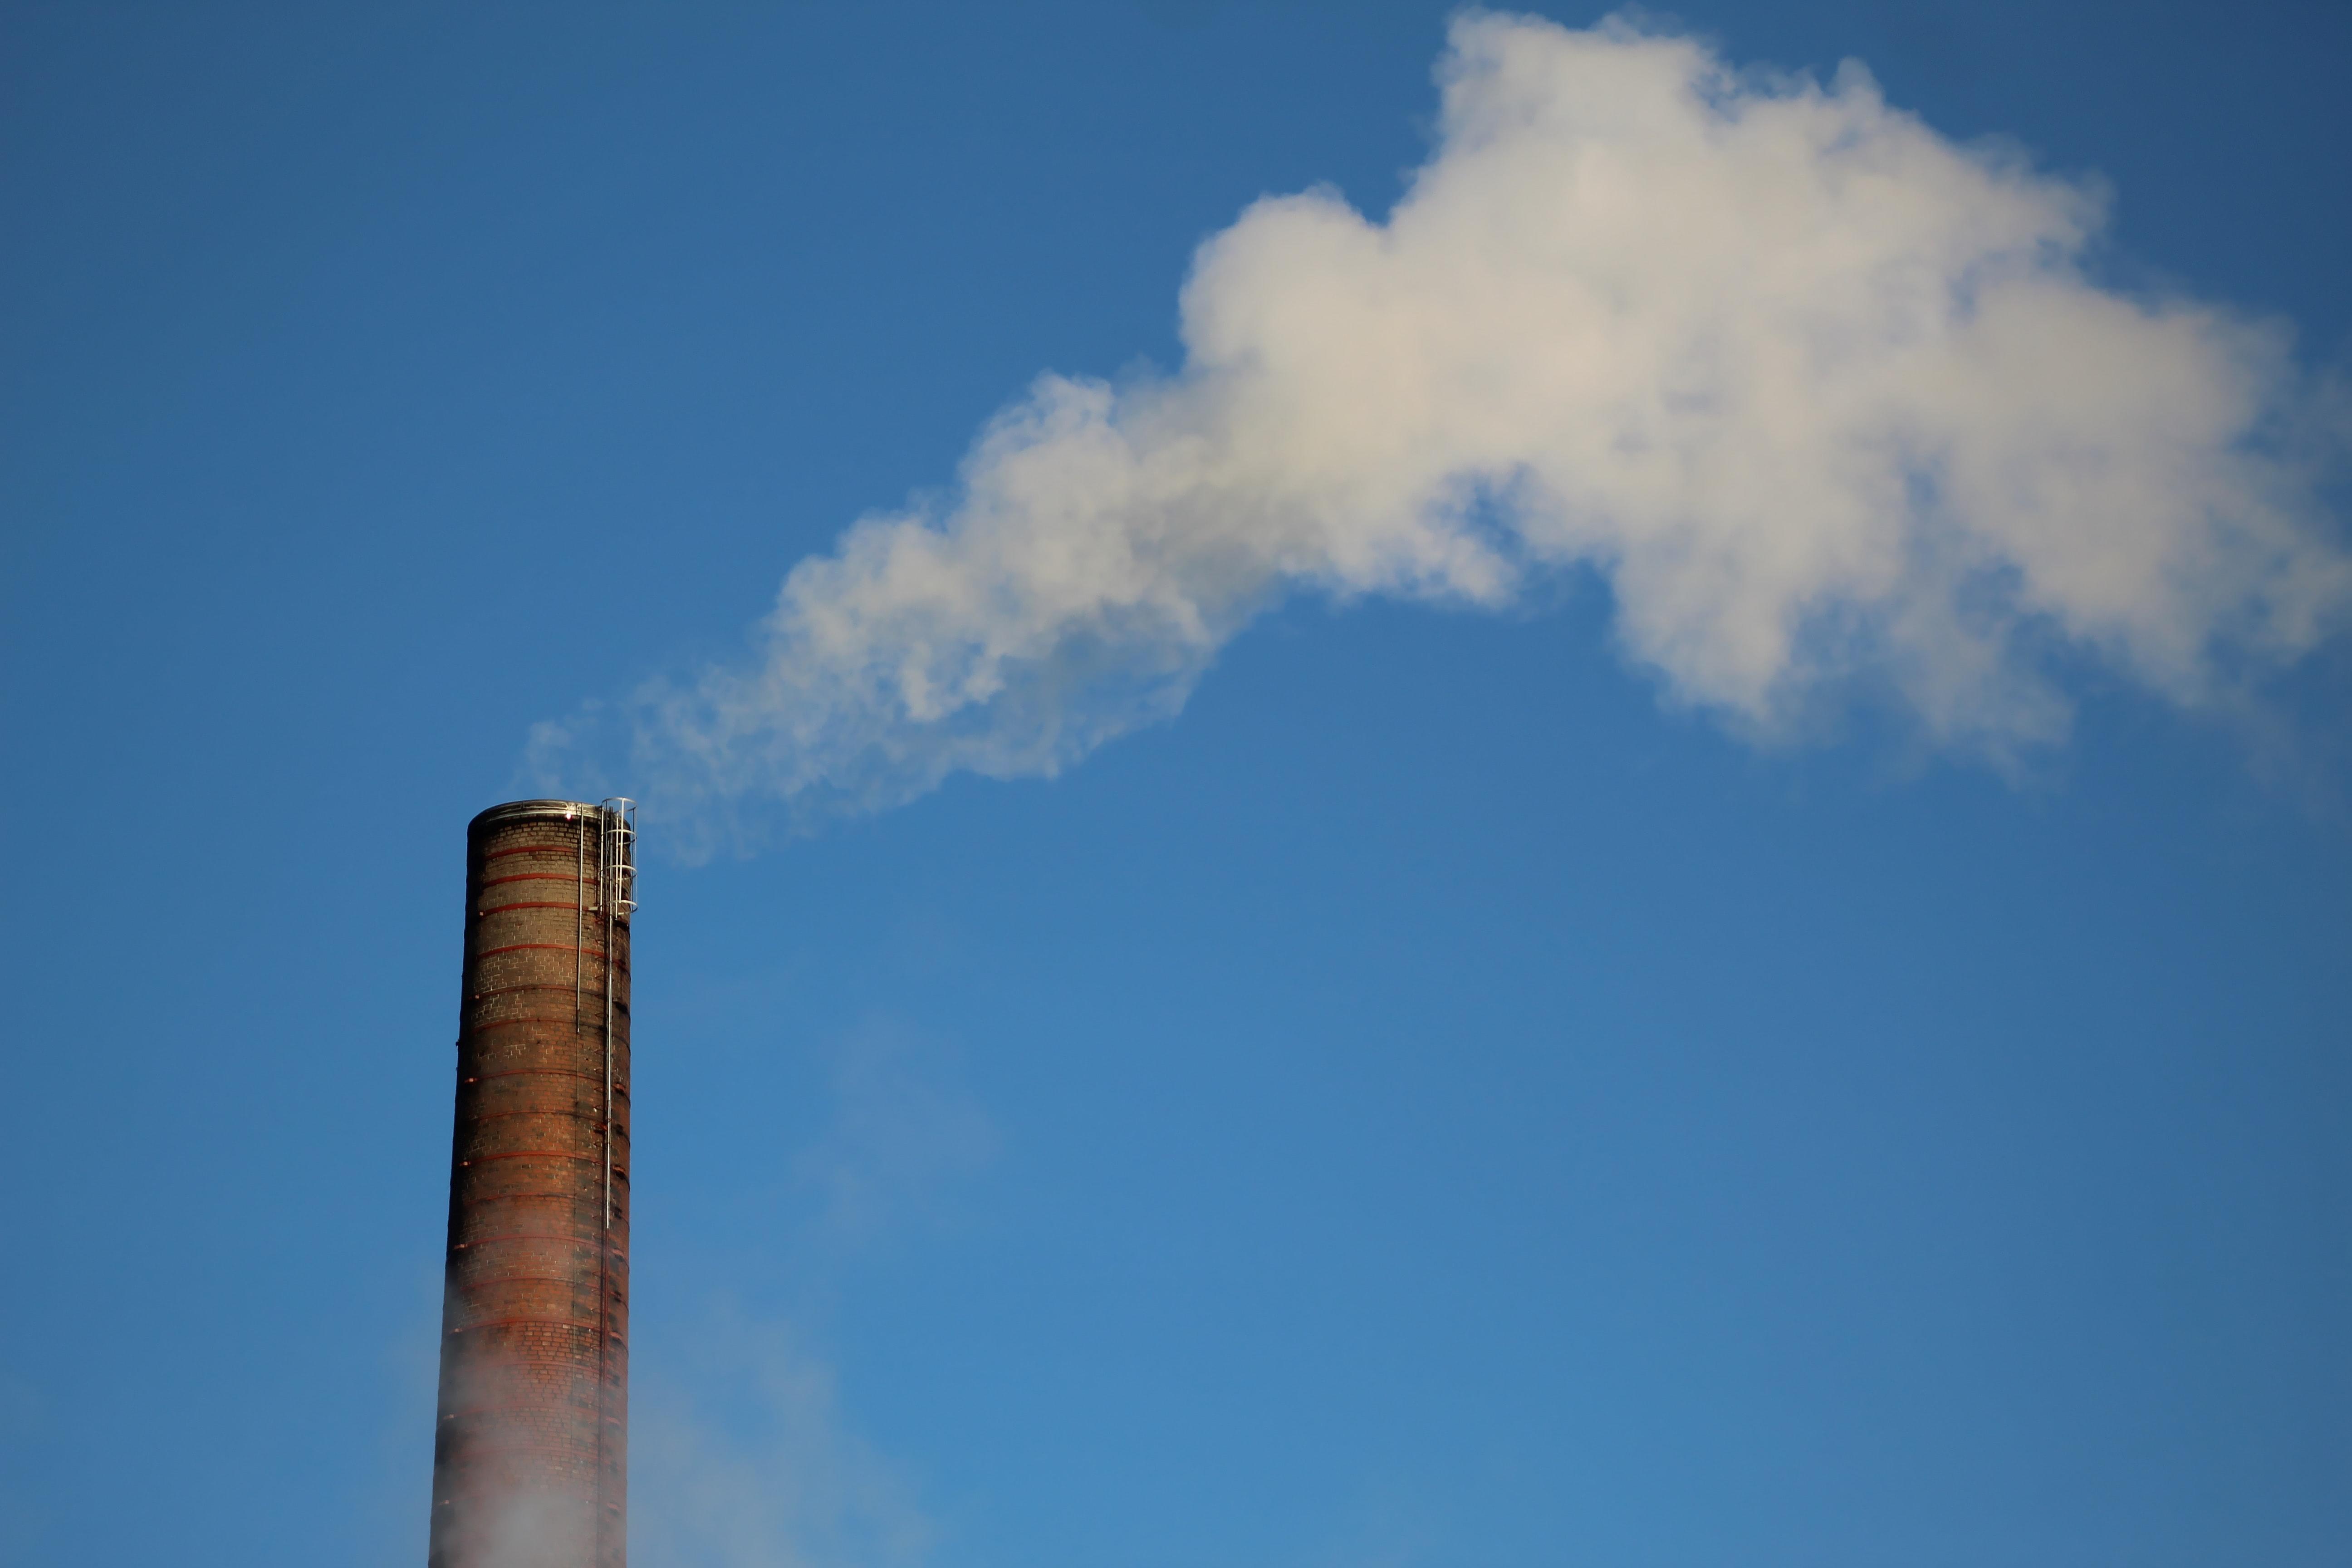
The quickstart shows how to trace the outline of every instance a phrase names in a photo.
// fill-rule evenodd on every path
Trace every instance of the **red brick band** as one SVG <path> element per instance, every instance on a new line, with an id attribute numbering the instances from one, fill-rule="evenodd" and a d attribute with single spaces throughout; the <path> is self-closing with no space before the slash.
<path id="1" fill-rule="evenodd" d="M 504 1326 L 536 1325 L 577 1330 L 592 1333 L 597 1332 L 597 1325 L 592 1321 L 584 1323 L 568 1320 L 552 1320 L 525 1317 L 515 1317 L 488 1321 L 446 1329 L 445 1337 Z"/>
<path id="2" fill-rule="evenodd" d="M 522 1158 L 549 1158 L 584 1163 L 596 1163 L 601 1157 L 554 1151 L 532 1150 L 480 1155 L 474 1159 L 458 1162 L 461 1168 L 476 1163 Z"/>
<path id="3" fill-rule="evenodd" d="M 556 943 L 517 943 L 481 951 L 475 955 L 478 960 L 517 951 L 536 950 L 580 953 L 595 957 L 601 960 L 605 956 L 604 950 Z"/>
<path id="4" fill-rule="evenodd" d="M 537 1107 L 520 1110 L 493 1112 L 460 1118 L 463 1122 L 479 1123 L 521 1116 L 551 1116 L 577 1118 L 584 1114 L 576 1108 Z M 591 1125 L 602 1127 L 601 1117 L 591 1116 Z"/>
<path id="5" fill-rule="evenodd" d="M 588 1020 L 531 1016 L 510 1019 L 488 1020 L 475 1024 L 471 1031 L 476 1034 L 519 1025 L 536 1024 L 584 1035 L 594 1032 Z M 601 993 L 583 993 L 583 998 L 593 998 L 601 1003 Z"/>
<path id="6" fill-rule="evenodd" d="M 568 1076 L 601 1084 L 601 1076 L 593 1073 L 567 1068 L 533 1068 L 504 1069 L 461 1080 L 467 1083 L 481 1082 L 492 1079 L 518 1076 Z M 514 1020 L 513 1022 L 552 1022 L 552 1020 Z"/>
<path id="7" fill-rule="evenodd" d="M 551 991 L 560 993 L 569 988 L 558 983 L 520 983 L 468 994 L 467 1002 L 478 1002 L 491 997 L 524 991 Z M 593 995 L 601 1000 L 603 994 L 601 989 L 581 991 L 583 996 Z"/>

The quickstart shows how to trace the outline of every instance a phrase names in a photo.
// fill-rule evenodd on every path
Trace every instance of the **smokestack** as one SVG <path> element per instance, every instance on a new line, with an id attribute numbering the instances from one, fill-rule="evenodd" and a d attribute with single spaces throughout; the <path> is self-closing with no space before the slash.
<path id="1" fill-rule="evenodd" d="M 486 810 L 468 826 L 466 921 L 429 1568 L 625 1568 L 629 1190 L 629 942 L 635 872 L 635 804 L 616 798 L 598 805 L 551 800 L 520 801 Z"/>

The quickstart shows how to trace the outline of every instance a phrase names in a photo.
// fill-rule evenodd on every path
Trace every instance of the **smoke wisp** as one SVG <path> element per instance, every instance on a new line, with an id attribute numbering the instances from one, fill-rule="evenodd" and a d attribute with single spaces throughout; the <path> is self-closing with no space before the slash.
<path id="1" fill-rule="evenodd" d="M 641 1383 L 633 1416 L 632 1547 L 640 1568 L 916 1568 L 931 1559 L 939 1537 L 914 1475 L 857 1430 L 838 1391 L 840 1378 L 824 1352 L 824 1333 L 859 1263 L 930 1227 L 950 1225 L 998 1151 L 1002 1135 L 982 1101 L 961 1080 L 955 1042 L 889 1016 L 876 1016 L 824 1044 L 827 1115 L 789 1158 L 791 1201 L 774 1221 L 789 1236 L 788 1316 L 753 1315 L 723 1300 L 639 1365 L 661 1368 Z"/>
<path id="2" fill-rule="evenodd" d="M 908 1482 L 893 1463 L 843 1424 L 832 1368 L 803 1349 L 782 1323 L 757 1324 L 723 1313 L 701 1332 L 703 1398 L 682 1382 L 656 1383 L 640 1402 L 633 1444 L 637 1472 L 632 1547 L 646 1568 L 916 1568 L 930 1556 L 933 1534 Z M 730 1388 L 725 1398 L 709 1398 L 707 1385 L 722 1380 Z"/>
<path id="3" fill-rule="evenodd" d="M 1937 745 L 2000 758 L 2063 737 L 2069 717 L 2049 656 L 2087 657 L 2181 705 L 2203 705 L 2309 648 L 2341 623 L 2352 577 L 2292 436 L 2307 405 L 2283 331 L 2196 300 L 2134 299 L 2095 285 L 2083 265 L 2105 216 L 2097 191 L 1937 135 L 1849 64 L 1828 84 L 1739 73 L 1703 43 L 1612 21 L 1591 30 L 1479 14 L 1452 27 L 1436 147 L 1384 222 L 1321 190 L 1261 200 L 1200 248 L 1181 296 L 1181 369 L 1122 384 L 1047 374 L 980 434 L 947 500 L 857 521 L 832 552 L 792 570 L 750 662 L 648 688 L 614 711 L 633 731 L 632 772 L 673 820 L 738 824 L 782 804 L 797 822 L 901 804 L 961 769 L 998 778 L 1052 774 L 1120 733 L 1174 713 L 1223 645 L 1265 608 L 1297 593 L 1504 607 L 1541 575 L 1586 569 L 1608 584 L 1622 652 L 1669 694 L 1760 739 L 1786 736 L 1856 691 L 1890 704 Z M 559 773 L 578 726 L 542 725 L 534 746 Z"/>

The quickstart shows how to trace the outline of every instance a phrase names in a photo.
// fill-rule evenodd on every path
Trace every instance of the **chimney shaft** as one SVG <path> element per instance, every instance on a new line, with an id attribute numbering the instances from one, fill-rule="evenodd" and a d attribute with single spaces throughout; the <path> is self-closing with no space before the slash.
<path id="1" fill-rule="evenodd" d="M 629 1195 L 629 934 L 634 889 L 634 807 L 626 802 L 522 801 L 488 809 L 469 825 L 464 957 L 429 1568 L 625 1568 Z"/>

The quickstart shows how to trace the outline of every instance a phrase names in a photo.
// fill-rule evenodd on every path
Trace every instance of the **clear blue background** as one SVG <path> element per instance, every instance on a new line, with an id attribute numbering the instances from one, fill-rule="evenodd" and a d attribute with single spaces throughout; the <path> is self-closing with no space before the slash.
<path id="1" fill-rule="evenodd" d="M 2080 672 L 2081 733 L 2022 787 L 1855 731 L 1835 746 L 1761 755 L 1658 703 L 1608 652 L 1606 602 L 1591 590 L 1516 619 L 1296 605 L 1237 643 L 1184 715 L 1049 784 L 961 782 L 911 808 L 754 861 L 649 869 L 639 931 L 637 1386 L 713 1453 L 886 1482 L 938 1565 L 2329 1564 L 2352 1555 L 2352 861 L 2344 742 L 2352 657 L 2332 647 L 2275 693 L 2286 745 L 2265 750 Z M 0 5 L 0 745 L 5 745 L 5 1293 L 0 1293 L 0 1563 L 416 1564 L 423 1556 L 465 819 L 513 793 L 525 728 L 652 672 L 734 652 L 785 570 L 864 510 L 945 481 L 973 427 L 1036 374 L 1172 361 L 1175 292 L 1192 247 L 1257 195 L 1328 181 L 1378 211 L 1426 146 L 1440 5 Z M 1871 65 L 1893 99 L 1958 137 L 2004 136 L 2120 192 L 2107 273 L 2294 319 L 2312 367 L 2352 364 L 2352 12 L 2338 5 L 1724 4 L 1683 12 L 1745 62 Z M 815 1563 L 884 1562 L 817 1499 L 784 1522 Z M 803 1374 L 782 1406 L 746 1389 L 772 1352 Z"/>

